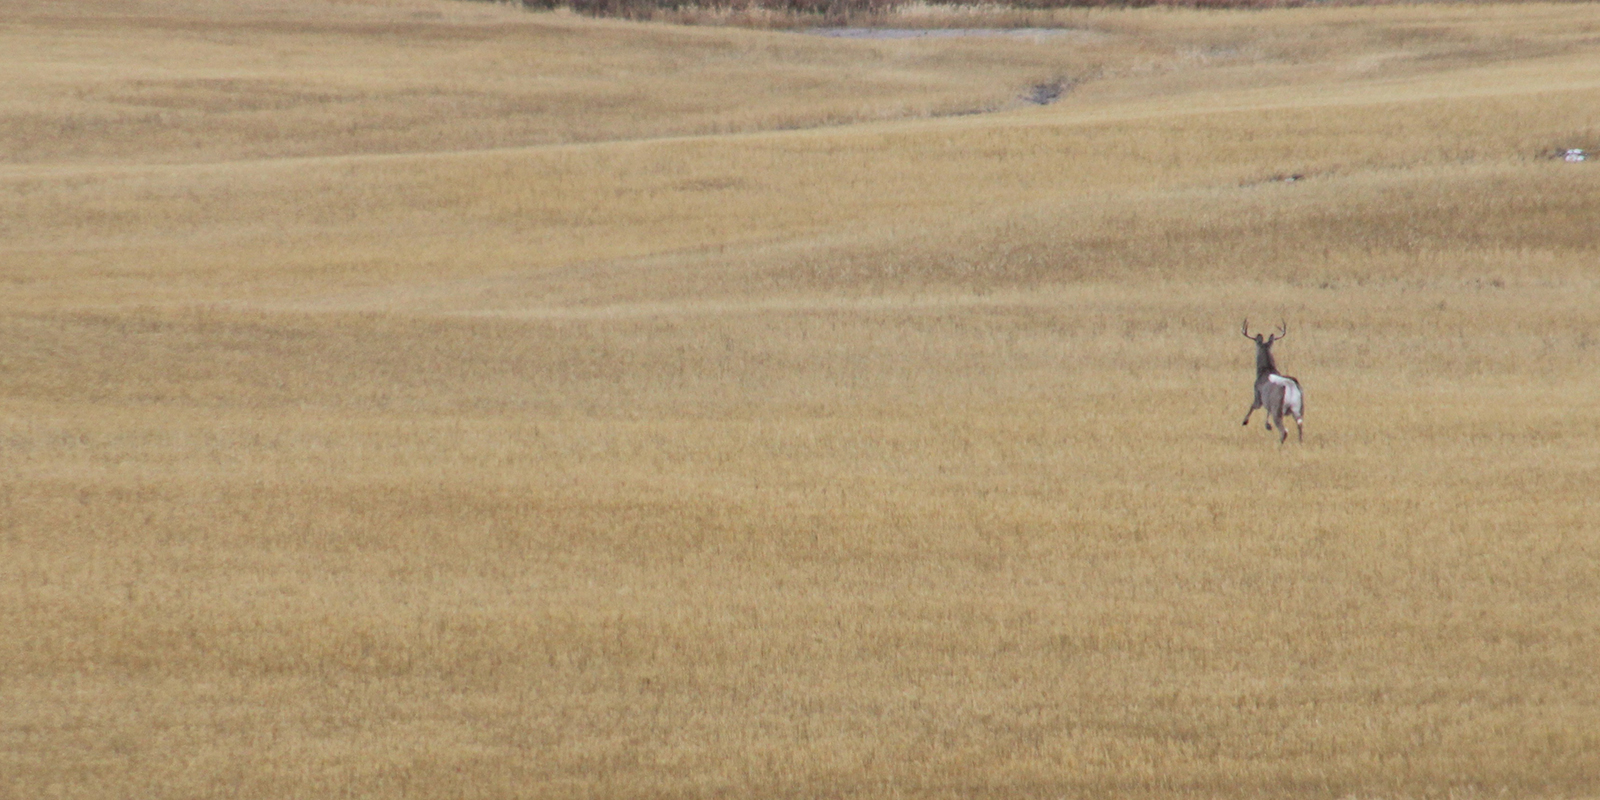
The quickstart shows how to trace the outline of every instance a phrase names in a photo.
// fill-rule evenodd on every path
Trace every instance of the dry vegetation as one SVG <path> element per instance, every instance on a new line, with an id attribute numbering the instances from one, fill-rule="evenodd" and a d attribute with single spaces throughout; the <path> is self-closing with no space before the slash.
<path id="1" fill-rule="evenodd" d="M 1555 147 L 1600 148 L 1600 8 L 1590 5 L 1430 6 L 1253 12 L 1051 12 L 1078 32 L 1051 38 L 836 41 L 790 34 L 640 25 L 426 0 L 8 2 L 0 44 L 0 797 L 1595 797 L 1600 782 L 1600 165 L 1551 161 Z M 1308 387 L 1306 444 L 1243 428 L 1254 350 L 1235 333 L 1242 317 L 1290 324 L 1278 359 Z M 1030 85 L 1057 80 L 1072 90 L 1048 108 L 1017 101 Z"/>

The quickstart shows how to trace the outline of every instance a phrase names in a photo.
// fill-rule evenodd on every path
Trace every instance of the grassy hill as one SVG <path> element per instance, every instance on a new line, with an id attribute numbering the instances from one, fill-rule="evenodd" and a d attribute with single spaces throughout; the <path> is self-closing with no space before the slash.
<path id="1" fill-rule="evenodd" d="M 1061 35 L 866 40 L 600 20 L 472 3 L 149 0 L 11 3 L 0 39 L 0 691 L 0 794 L 22 797 L 527 797 L 1593 796 L 1600 792 L 1600 404 L 1600 164 L 1550 158 L 1569 146 L 1600 150 L 1600 6 L 1439 5 L 1250 11 L 1051 11 Z M 1244 428 L 1254 348 L 1235 333 L 1246 316 L 1254 329 L 1288 323 L 1277 360 L 1307 388 L 1306 442 Z M 1052 105 L 1027 101 L 1037 85 L 1063 87 Z"/>

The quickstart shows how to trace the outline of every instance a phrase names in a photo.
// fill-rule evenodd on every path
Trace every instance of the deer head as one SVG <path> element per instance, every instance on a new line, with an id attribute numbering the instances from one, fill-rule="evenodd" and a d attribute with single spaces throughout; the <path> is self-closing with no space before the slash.
<path id="1" fill-rule="evenodd" d="M 1252 336 L 1248 330 L 1248 322 L 1246 318 L 1242 325 L 1241 332 L 1245 337 L 1253 340 L 1257 347 L 1257 364 L 1258 374 L 1276 374 L 1277 370 L 1271 352 L 1271 348 L 1274 343 L 1287 336 L 1286 322 L 1281 322 L 1277 332 L 1264 338 L 1260 332 Z"/>
<path id="2" fill-rule="evenodd" d="M 1269 336 L 1263 341 L 1262 335 L 1258 333 L 1252 336 L 1248 331 L 1248 321 L 1246 318 L 1242 323 L 1241 333 L 1247 338 L 1253 339 L 1260 346 L 1270 348 L 1273 343 L 1287 336 L 1286 322 L 1281 322 L 1277 332 Z"/>

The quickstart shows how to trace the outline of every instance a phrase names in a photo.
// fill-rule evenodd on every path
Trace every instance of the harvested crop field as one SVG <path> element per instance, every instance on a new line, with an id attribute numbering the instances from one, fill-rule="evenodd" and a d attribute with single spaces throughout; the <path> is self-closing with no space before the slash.
<path id="1" fill-rule="evenodd" d="M 1060 11 L 1059 25 L 1094 35 L 871 39 L 611 21 L 445 1 L 21 0 L 0 25 L 0 796 L 96 798 L 465 797 L 1592 797 L 1600 795 L 1600 162 L 1561 159 L 1568 149 L 1600 150 L 1600 5 L 1447 5 L 1230 11 Z M 1251 399 L 1255 347 L 1237 334 L 1247 316 L 1253 331 L 1288 327 L 1274 355 L 1306 390 L 1305 442 L 1239 424 Z M 1027 100 L 1040 85 L 1062 89 L 1046 106 Z"/>

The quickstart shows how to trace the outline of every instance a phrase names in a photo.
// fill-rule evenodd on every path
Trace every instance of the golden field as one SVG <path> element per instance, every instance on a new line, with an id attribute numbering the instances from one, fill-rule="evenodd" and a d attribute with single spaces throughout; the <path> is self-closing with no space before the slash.
<path id="1" fill-rule="evenodd" d="M 0 17 L 0 797 L 22 798 L 547 797 L 1600 797 L 1600 165 L 1550 159 L 1562 147 L 1600 148 L 1600 5 L 1431 5 L 1240 12 L 1056 11 L 1059 35 L 841 41 L 795 33 L 625 23 L 446 1 L 9 0 Z M 1287 321 L 1278 364 L 1307 388 L 1306 441 L 1243 428 L 1255 351 L 1236 333 L 1244 316 L 1259 330 Z M 1039 83 L 1067 90 L 1048 107 L 1018 99 Z"/>

